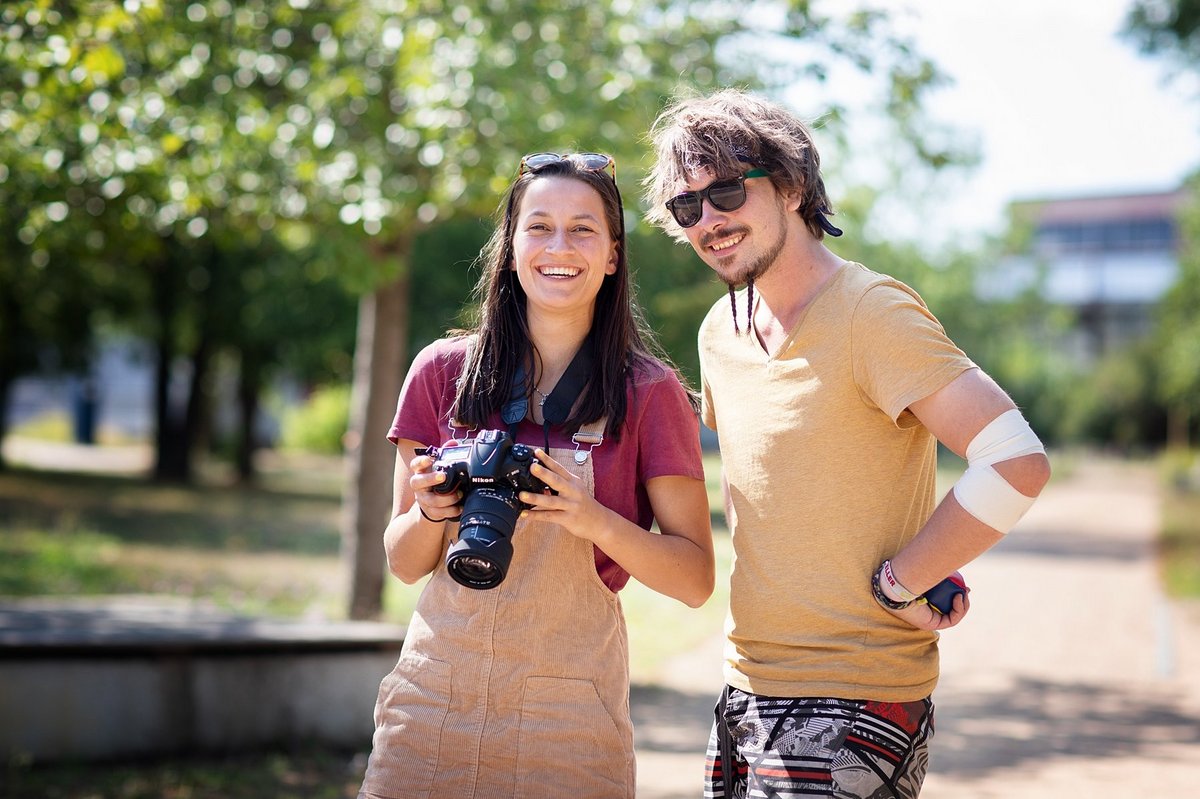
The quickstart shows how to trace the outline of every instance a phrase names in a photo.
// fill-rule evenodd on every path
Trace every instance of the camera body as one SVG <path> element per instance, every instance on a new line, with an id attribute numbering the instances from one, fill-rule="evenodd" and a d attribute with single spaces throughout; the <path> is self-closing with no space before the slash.
<path id="1" fill-rule="evenodd" d="M 510 540 L 519 512 L 531 506 L 516 499 L 519 492 L 545 493 L 549 488 L 544 482 L 530 473 L 530 468 L 536 461 L 531 447 L 513 441 L 505 431 L 483 429 L 475 438 L 462 441 L 448 441 L 440 447 L 429 447 L 424 454 L 434 459 L 433 471 L 445 474 L 447 479 L 430 489 L 436 493 L 449 494 L 462 490 L 463 500 L 458 541 L 448 550 L 446 564 L 451 577 L 464 586 L 479 589 L 494 588 L 504 580 L 514 551 Z"/>
<path id="2" fill-rule="evenodd" d="M 514 443 L 506 432 L 498 430 L 482 430 L 475 438 L 462 441 L 449 441 L 441 447 L 428 448 L 426 454 L 435 460 L 433 470 L 446 474 L 446 480 L 431 489 L 437 493 L 449 494 L 463 489 L 465 499 L 471 491 L 486 486 L 511 489 L 515 492 L 526 491 L 542 494 L 547 488 L 546 483 L 530 474 L 530 468 L 535 461 L 532 448 L 524 444 Z"/>

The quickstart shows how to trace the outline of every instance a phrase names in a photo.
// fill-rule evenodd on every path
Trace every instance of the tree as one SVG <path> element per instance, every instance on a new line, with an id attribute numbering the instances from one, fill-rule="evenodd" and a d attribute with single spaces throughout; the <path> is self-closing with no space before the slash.
<path id="1" fill-rule="evenodd" d="M 1159 365 L 1157 394 L 1166 407 L 1168 419 L 1167 442 L 1170 447 L 1187 448 L 1192 437 L 1191 432 L 1200 416 L 1200 176 L 1189 181 L 1191 201 L 1181 212 L 1179 223 L 1181 239 L 1179 276 L 1161 303 L 1154 337 Z"/>
<path id="2" fill-rule="evenodd" d="M 233 14 L 230 4 L 213 3 L 226 14 L 209 14 L 206 6 L 129 2 L 31 0 L 7 5 L 0 13 L 6 47 L 0 47 L 0 74 L 17 78 L 5 84 L 5 111 L 0 124 L 22 148 L 1 188 L 13 194 L 21 186 L 40 186 L 41 196 L 17 197 L 0 214 L 12 218 L 25 247 L 12 250 L 17 262 L 40 264 L 57 277 L 53 290 L 64 295 L 73 287 L 105 287 L 54 328 L 79 329 L 84 340 L 103 322 L 129 328 L 156 343 L 156 477 L 188 480 L 192 451 L 204 426 L 207 378 L 222 347 L 251 352 L 254 332 L 248 325 L 231 323 L 230 313 L 247 305 L 246 275 L 237 276 L 252 251 L 273 246 L 276 216 L 296 216 L 296 194 L 285 189 L 257 124 L 258 114 L 290 90 L 276 88 L 280 76 L 267 61 L 237 73 L 238 63 L 260 36 L 254 12 Z M 262 380 L 256 357 L 242 357 L 244 386 L 255 393 Z M 188 361 L 181 403 L 171 388 L 180 356 Z M 260 313 L 275 295 L 263 291 L 252 308 Z M 252 414 L 257 402 L 243 390 L 243 407 Z M 58 339 L 42 336 L 42 346 Z"/>
<path id="3" fill-rule="evenodd" d="M 85 368 L 89 352 L 88 310 L 109 293 L 111 273 L 105 273 L 95 258 L 99 240 L 95 227 L 67 231 L 61 224 L 74 204 L 95 209 L 95 194 L 74 184 L 69 166 L 80 149 L 72 117 L 57 113 L 62 104 L 80 103 L 82 92 L 69 86 L 49 97 L 38 90 L 40 68 L 61 58 L 66 41 L 28 43 L 14 7 L 0 8 L 0 441 L 6 433 L 9 388 L 18 377 L 49 365 L 68 372 Z"/>
<path id="4" fill-rule="evenodd" d="M 1200 276 L 1200 176 L 1192 176 L 1188 190 L 1192 199 L 1179 218 L 1181 235 L 1180 272 L 1176 282 L 1162 304 L 1156 334 L 1158 358 L 1160 362 L 1158 392 L 1168 411 L 1168 444 L 1187 447 L 1191 429 L 1200 417 L 1200 331 L 1200 293 L 1197 289 L 1197 280 Z M 1200 0 L 1136 0 L 1127 17 L 1125 33 L 1146 53 L 1164 58 L 1174 71 L 1195 74 L 1200 70 Z"/>

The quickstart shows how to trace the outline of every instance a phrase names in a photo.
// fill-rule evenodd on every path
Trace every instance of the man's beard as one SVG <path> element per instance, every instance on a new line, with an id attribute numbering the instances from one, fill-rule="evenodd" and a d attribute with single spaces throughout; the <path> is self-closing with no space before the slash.
<path id="1" fill-rule="evenodd" d="M 732 288 L 743 284 L 752 285 L 756 279 L 766 274 L 779 256 L 786 244 L 787 228 L 782 226 L 779 237 L 770 249 L 760 255 L 757 259 L 735 276 L 721 278 Z"/>
<path id="2" fill-rule="evenodd" d="M 767 273 L 781 253 L 786 243 L 787 231 L 787 225 L 781 224 L 779 237 L 772 247 L 761 255 L 737 276 L 728 278 L 721 276 L 722 281 L 727 283 L 729 291 L 735 334 L 740 334 L 737 318 L 735 291 L 738 285 L 745 284 L 747 288 L 746 297 L 747 333 L 752 331 L 754 290 L 755 280 Z"/>

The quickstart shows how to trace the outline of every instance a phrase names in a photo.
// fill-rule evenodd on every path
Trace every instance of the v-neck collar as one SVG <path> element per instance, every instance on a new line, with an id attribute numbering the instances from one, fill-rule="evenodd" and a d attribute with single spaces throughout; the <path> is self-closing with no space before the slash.
<path id="1" fill-rule="evenodd" d="M 831 275 L 802 309 L 796 321 L 773 353 L 768 351 L 764 345 L 755 326 L 755 318 L 758 305 L 762 300 L 761 295 L 756 296 L 753 306 L 750 310 L 749 328 L 751 344 L 757 352 L 765 356 L 767 362 L 772 362 L 777 360 L 793 347 L 804 324 L 812 309 L 836 282 L 840 281 L 846 269 L 853 262 L 845 260 Z"/>

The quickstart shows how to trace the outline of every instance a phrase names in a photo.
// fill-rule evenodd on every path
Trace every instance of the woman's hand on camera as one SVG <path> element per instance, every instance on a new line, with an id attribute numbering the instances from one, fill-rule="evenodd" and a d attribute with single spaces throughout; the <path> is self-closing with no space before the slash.
<path id="1" fill-rule="evenodd" d="M 432 489 L 446 480 L 446 473 L 433 471 L 434 458 L 424 455 L 418 455 L 411 460 L 409 466 L 411 474 L 409 483 L 414 495 L 415 503 L 424 517 L 432 521 L 447 521 L 461 513 L 461 492 L 441 493 L 436 492 Z"/>
<path id="2" fill-rule="evenodd" d="M 532 512 L 549 514 L 548 520 L 563 526 L 573 534 L 596 543 L 605 528 L 610 510 L 599 503 L 589 492 L 584 482 L 551 457 L 540 447 L 535 450 L 536 462 L 530 467 L 530 474 L 539 479 L 557 493 L 556 495 L 521 492 L 518 499 L 532 507 L 524 513 Z"/>

